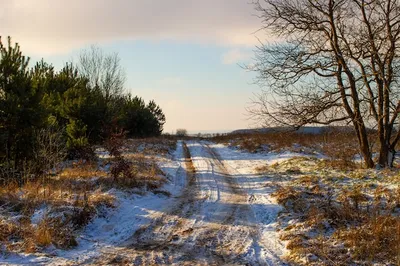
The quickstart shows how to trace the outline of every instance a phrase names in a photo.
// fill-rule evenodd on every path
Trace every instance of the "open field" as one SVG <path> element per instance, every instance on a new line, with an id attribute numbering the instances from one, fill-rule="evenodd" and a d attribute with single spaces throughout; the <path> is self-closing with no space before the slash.
<path id="1" fill-rule="evenodd" d="M 175 141 L 172 137 L 125 141 L 121 148 L 121 158 L 113 157 L 105 148 L 97 147 L 97 160 L 89 164 L 81 161 L 72 161 L 46 179 L 22 185 L 9 184 L 0 190 L 2 209 L 0 238 L 2 250 L 0 261 L 7 265 L 33 264 L 38 265 L 189 265 L 397 265 L 400 261 L 400 175 L 398 168 L 379 170 L 363 168 L 353 147 L 351 135 L 342 133 L 333 135 L 305 135 L 288 132 L 283 134 L 229 135 L 208 140 L 191 138 Z"/>
<path id="2" fill-rule="evenodd" d="M 270 177 L 274 192 L 272 196 L 284 209 L 278 217 L 280 239 L 285 242 L 288 251 L 285 256 L 287 263 L 306 265 L 368 265 L 372 264 L 385 265 L 399 265 L 400 258 L 400 172 L 395 161 L 395 168 L 379 170 L 364 168 L 357 149 L 357 140 L 351 132 L 338 132 L 333 131 L 322 134 L 299 134 L 295 132 L 256 134 L 240 134 L 218 137 L 213 140 L 239 150 L 270 156 L 287 157 L 277 162 L 266 159 L 264 166 L 256 168 L 260 175 Z"/>
<path id="3" fill-rule="evenodd" d="M 256 0 L 150 1 L 128 0 L 107 1 L 25 0 L 0 0 L 0 18 L 2 34 L 0 38 L 0 265 L 189 265 L 400 266 L 400 0 Z"/>

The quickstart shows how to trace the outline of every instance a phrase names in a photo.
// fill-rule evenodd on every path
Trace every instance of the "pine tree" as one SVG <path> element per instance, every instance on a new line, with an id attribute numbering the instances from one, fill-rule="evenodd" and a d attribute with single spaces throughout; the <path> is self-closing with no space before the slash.
<path id="1" fill-rule="evenodd" d="M 31 74 L 28 68 L 29 61 L 29 57 L 24 57 L 17 42 L 13 47 L 10 36 L 8 38 L 7 46 L 3 45 L 0 38 L 0 119 L 1 161 L 5 161 L 12 167 L 17 168 L 21 168 L 21 162 L 31 154 L 33 147 L 33 133 L 34 129 L 40 127 L 43 121 L 42 112 L 39 104 L 43 94 L 42 88 L 36 84 L 32 84 Z"/>
<path id="2" fill-rule="evenodd" d="M 153 117 L 154 123 L 151 132 L 152 130 L 152 135 L 157 136 L 161 134 L 163 130 L 163 125 L 165 124 L 166 120 L 165 115 L 160 107 L 160 106 L 157 105 L 154 100 L 153 100 L 148 103 L 147 108 L 151 113 Z"/>

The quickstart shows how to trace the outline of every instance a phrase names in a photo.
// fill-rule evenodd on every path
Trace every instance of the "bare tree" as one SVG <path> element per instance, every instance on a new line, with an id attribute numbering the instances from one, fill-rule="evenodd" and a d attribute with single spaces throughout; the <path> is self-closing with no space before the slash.
<path id="1" fill-rule="evenodd" d="M 45 129 L 34 130 L 34 141 L 33 156 L 30 160 L 26 159 L 21 164 L 20 170 L 10 163 L 6 162 L 0 169 L 0 183 L 4 184 L 8 182 L 14 181 L 20 184 L 25 183 L 36 178 L 42 177 L 44 182 L 51 172 L 59 170 L 61 163 L 65 160 L 67 153 L 65 142 L 63 138 L 63 130 L 52 125 Z"/>
<path id="2" fill-rule="evenodd" d="M 42 129 L 35 131 L 35 138 L 36 146 L 34 150 L 34 160 L 35 168 L 41 172 L 45 172 L 58 167 L 65 159 L 67 154 L 67 149 L 63 135 L 63 129 L 53 126 L 49 126 L 45 129 Z"/>
<path id="3" fill-rule="evenodd" d="M 367 127 L 376 128 L 380 150 L 378 163 L 382 166 L 391 166 L 395 147 L 400 137 L 400 130 L 395 128 L 398 124 L 399 98 L 400 89 L 399 84 L 400 4 L 399 0 L 259 0 L 254 3 L 262 19 L 263 26 L 261 30 L 276 36 L 280 40 L 273 44 L 261 43 L 256 50 L 256 63 L 248 68 L 258 73 L 257 81 L 263 88 L 263 92 L 259 94 L 250 112 L 257 117 L 278 124 L 299 127 L 308 124 L 330 124 L 342 121 L 353 125 L 358 138 L 360 149 L 367 167 L 374 167 L 367 131 Z"/>
<path id="4" fill-rule="evenodd" d="M 187 136 L 187 134 L 188 134 L 186 129 L 180 128 L 181 129 L 177 129 L 176 132 L 176 136 L 183 137 Z"/>
<path id="5" fill-rule="evenodd" d="M 104 94 L 107 101 L 114 96 L 119 95 L 123 92 L 124 85 L 126 77 L 124 70 L 121 66 L 119 57 L 117 53 L 109 54 L 105 54 L 98 46 L 92 45 L 90 49 L 82 50 L 79 57 L 78 69 L 80 74 L 88 78 L 90 86 L 93 88 L 99 88 Z"/>

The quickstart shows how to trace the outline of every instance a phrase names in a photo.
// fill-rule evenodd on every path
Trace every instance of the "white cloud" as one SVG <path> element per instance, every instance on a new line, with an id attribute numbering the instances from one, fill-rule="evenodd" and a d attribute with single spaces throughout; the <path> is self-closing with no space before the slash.
<path id="1" fill-rule="evenodd" d="M 140 39 L 157 40 L 168 40 L 212 44 L 226 46 L 252 46 L 257 42 L 253 34 L 260 26 L 260 20 L 254 16 L 256 12 L 248 0 L 154 0 L 150 1 L 136 0 L 30 0 L 0 0 L 1 11 L 0 16 L 0 35 L 12 35 L 16 41 L 20 42 L 24 49 L 39 54 L 54 54 L 67 52 L 91 43 L 101 43 L 122 40 L 135 40 Z"/>
<path id="2" fill-rule="evenodd" d="M 230 50 L 226 53 L 222 55 L 222 60 L 224 64 L 232 64 L 241 63 L 247 61 L 252 58 L 253 53 L 236 48 L 237 49 L 232 49 Z"/>

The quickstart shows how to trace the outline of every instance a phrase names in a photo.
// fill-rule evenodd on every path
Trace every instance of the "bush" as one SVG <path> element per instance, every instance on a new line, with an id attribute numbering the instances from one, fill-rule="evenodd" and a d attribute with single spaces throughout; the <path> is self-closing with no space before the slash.
<path id="1" fill-rule="evenodd" d="M 177 136 L 182 137 L 187 136 L 187 130 L 185 129 L 177 129 L 176 134 Z"/>

